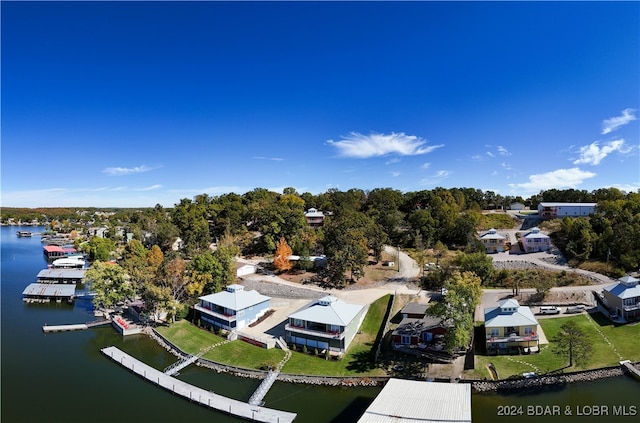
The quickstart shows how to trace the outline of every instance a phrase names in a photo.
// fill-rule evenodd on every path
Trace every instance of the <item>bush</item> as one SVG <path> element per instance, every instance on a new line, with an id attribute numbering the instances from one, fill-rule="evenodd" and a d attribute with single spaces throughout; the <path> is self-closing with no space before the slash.
<path id="1" fill-rule="evenodd" d="M 307 347 L 308 346 L 304 345 L 302 347 L 302 353 L 306 353 L 305 354 L 308 352 Z"/>

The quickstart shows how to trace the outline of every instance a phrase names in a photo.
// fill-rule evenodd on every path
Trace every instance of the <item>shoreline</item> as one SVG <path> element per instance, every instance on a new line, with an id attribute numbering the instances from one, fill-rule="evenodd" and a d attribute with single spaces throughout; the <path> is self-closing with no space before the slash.
<path id="1" fill-rule="evenodd" d="M 542 375 L 537 377 L 526 379 L 480 380 L 460 379 L 458 383 L 470 383 L 474 394 L 491 393 L 516 392 L 526 390 L 566 385 L 572 383 L 582 383 L 615 377 L 625 376 L 626 372 L 618 365 L 563 374 L 553 375 Z M 281 373 L 276 380 L 283 382 L 311 385 L 338 386 L 351 387 L 357 386 L 366 387 L 383 386 L 392 376 L 330 376 L 296 375 Z M 200 357 L 195 364 L 215 371 L 219 373 L 228 373 L 234 376 L 256 379 L 262 379 L 267 376 L 267 371 L 243 368 L 214 362 Z M 159 345 L 178 358 L 183 358 L 189 355 L 176 346 L 152 328 L 148 328 L 142 332 L 155 340 Z M 640 370 L 640 361 L 631 364 Z"/>

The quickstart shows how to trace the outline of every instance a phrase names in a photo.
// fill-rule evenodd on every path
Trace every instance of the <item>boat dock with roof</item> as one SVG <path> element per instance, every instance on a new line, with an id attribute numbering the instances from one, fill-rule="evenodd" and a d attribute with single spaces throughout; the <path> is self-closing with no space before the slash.
<path id="1" fill-rule="evenodd" d="M 162 372 L 132 357 L 115 347 L 111 346 L 101 349 L 102 353 L 113 360 L 134 373 L 167 390 L 204 406 L 245 419 L 262 422 L 284 423 L 293 421 L 297 415 L 294 413 L 261 407 L 225 397 L 189 384 Z"/>

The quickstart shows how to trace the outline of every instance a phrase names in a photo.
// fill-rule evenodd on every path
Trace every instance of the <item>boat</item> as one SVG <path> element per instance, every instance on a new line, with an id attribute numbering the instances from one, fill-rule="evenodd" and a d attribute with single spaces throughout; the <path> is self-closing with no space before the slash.
<path id="1" fill-rule="evenodd" d="M 54 260 L 51 265 L 54 268 L 84 268 L 85 264 L 85 259 L 81 256 L 73 255 L 75 256 L 71 256 Z"/>
<path id="2" fill-rule="evenodd" d="M 30 231 L 17 231 L 17 236 L 20 237 L 32 237 L 33 233 Z"/>

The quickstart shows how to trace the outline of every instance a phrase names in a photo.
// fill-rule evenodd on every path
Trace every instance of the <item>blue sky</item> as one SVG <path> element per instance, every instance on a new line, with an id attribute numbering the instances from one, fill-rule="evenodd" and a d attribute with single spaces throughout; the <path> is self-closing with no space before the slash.
<path id="1" fill-rule="evenodd" d="M 405 192 L 444 187 L 468 187 L 526 197 L 547 189 L 618 187 L 628 192 L 640 190 L 640 2 L 385 2 L 321 3 L 299 2 L 136 2 L 1 2 L 2 33 L 2 157 L 1 205 L 19 207 L 85 206 L 106 207 L 168 207 L 199 194 L 243 193 L 259 186 L 281 192 L 285 186 L 316 194 L 330 189 L 391 187 Z"/>

